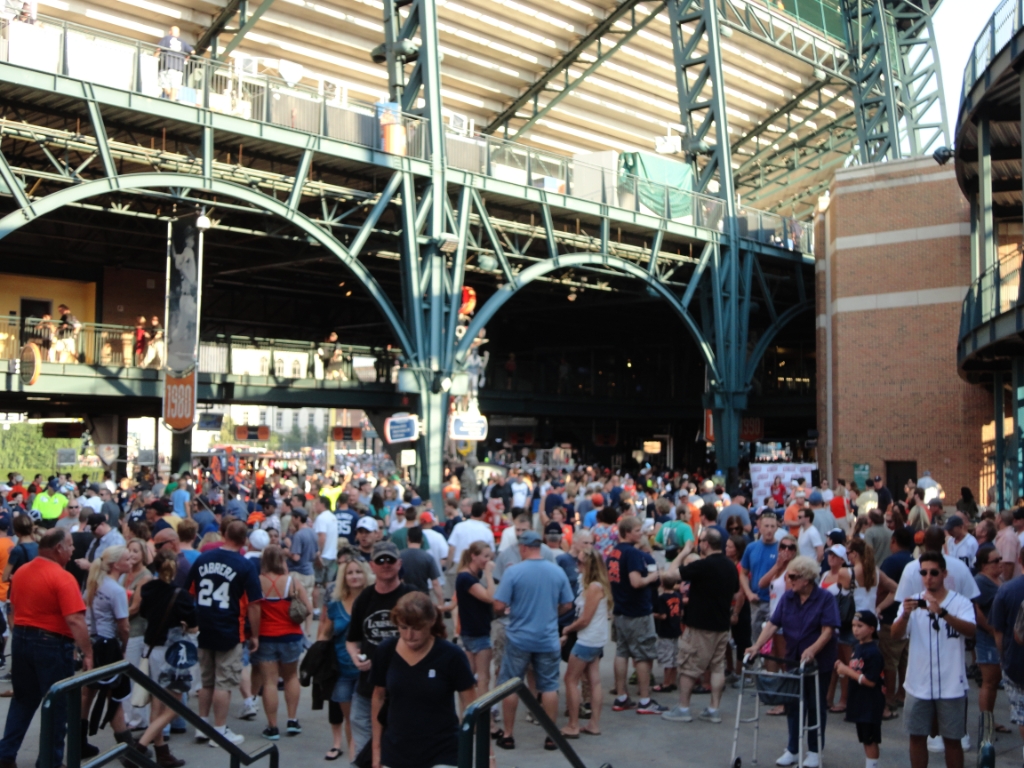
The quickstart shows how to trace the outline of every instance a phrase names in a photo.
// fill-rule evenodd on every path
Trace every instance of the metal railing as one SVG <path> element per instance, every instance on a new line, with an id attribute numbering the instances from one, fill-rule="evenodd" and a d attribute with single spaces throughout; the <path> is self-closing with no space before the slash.
<path id="1" fill-rule="evenodd" d="M 771 9 L 780 11 L 797 20 L 804 25 L 818 30 L 844 43 L 846 39 L 846 32 L 841 8 L 836 0 L 763 0 L 764 4 Z"/>
<path id="2" fill-rule="evenodd" d="M 1024 2 L 1020 0 L 1002 0 L 986 24 L 976 41 L 964 71 L 960 103 L 962 104 L 967 94 L 999 52 L 1004 48 L 1024 25 Z"/>
<path id="3" fill-rule="evenodd" d="M 1008 257 L 1003 259 L 985 271 L 969 288 L 962 305 L 960 336 L 961 340 L 982 325 L 1014 309 L 1022 304 L 1021 279 L 1022 253 L 1018 251 Z"/>
<path id="4" fill-rule="evenodd" d="M 66 696 L 68 725 L 65 761 L 67 768 L 82 768 L 81 745 L 81 690 L 83 686 L 107 679 L 118 673 L 127 675 L 135 685 L 141 685 L 155 698 L 174 711 L 229 754 L 231 768 L 251 765 L 264 758 L 269 758 L 269 768 L 279 768 L 279 754 L 277 745 L 269 744 L 251 753 L 246 752 L 228 740 L 207 722 L 127 660 L 81 673 L 56 683 L 49 690 L 40 709 L 41 715 L 39 760 L 42 768 L 56 768 L 54 750 L 56 726 L 53 703 L 57 697 Z M 119 743 L 116 747 L 89 760 L 87 768 L 98 768 L 115 760 L 125 760 L 143 768 L 159 768 L 155 762 L 127 744 Z"/>
<path id="5" fill-rule="evenodd" d="M 254 337 L 218 335 L 199 344 L 199 373 L 268 377 L 283 379 L 309 379 L 389 383 L 394 381 L 394 363 L 401 353 L 393 348 L 389 354 L 378 348 L 350 344 L 330 349 L 322 343 Z M 82 323 L 62 329 L 59 322 L 8 316 L 0 319 L 0 359 L 18 360 L 21 347 L 29 342 L 38 346 L 44 363 L 77 364 L 107 368 L 162 368 L 165 349 L 162 335 L 157 335 L 137 350 L 135 344 L 135 327 L 93 323 Z"/>
<path id="6" fill-rule="evenodd" d="M 549 718 L 541 705 L 522 680 L 516 677 L 495 688 L 469 705 L 464 712 L 459 734 L 459 747 L 458 768 L 488 768 L 490 749 L 490 713 L 492 706 L 512 695 L 517 695 L 533 715 L 539 724 L 574 768 L 587 768 L 571 747 L 554 722 Z M 600 768 L 611 768 L 610 764 L 605 764 Z"/>

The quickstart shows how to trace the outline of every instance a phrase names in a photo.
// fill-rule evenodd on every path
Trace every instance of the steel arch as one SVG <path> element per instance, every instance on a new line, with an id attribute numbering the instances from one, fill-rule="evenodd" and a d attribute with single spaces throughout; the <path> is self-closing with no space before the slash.
<path id="1" fill-rule="evenodd" d="M 641 280 L 667 301 L 680 317 L 696 341 L 711 375 L 715 380 L 720 378 L 713 350 L 696 323 L 678 297 L 644 269 L 629 261 L 606 254 L 585 252 L 558 256 L 533 264 L 514 276 L 514 280 L 501 286 L 477 312 L 456 349 L 456 359 L 462 363 L 469 350 L 472 340 L 501 307 L 521 289 L 536 279 L 558 269 L 599 265 L 614 268 Z"/>
<path id="2" fill-rule="evenodd" d="M 813 300 L 806 300 L 783 311 L 772 324 L 763 333 L 748 359 L 743 383 L 745 388 L 750 386 L 756 371 L 757 364 L 763 356 L 769 345 L 783 328 L 796 317 L 806 311 L 813 309 L 815 305 Z"/>
<path id="3" fill-rule="evenodd" d="M 64 206 L 108 192 L 175 187 L 197 189 L 243 201 L 290 222 L 333 254 L 349 269 L 377 304 L 391 327 L 402 349 L 407 355 L 415 356 L 419 353 L 412 344 L 404 323 L 391 302 L 369 270 L 353 257 L 342 244 L 308 217 L 286 204 L 249 188 L 226 181 L 179 173 L 142 173 L 122 175 L 95 180 L 69 187 L 31 202 L 29 206 L 12 212 L 0 219 L 0 240 L 24 226 Z"/>

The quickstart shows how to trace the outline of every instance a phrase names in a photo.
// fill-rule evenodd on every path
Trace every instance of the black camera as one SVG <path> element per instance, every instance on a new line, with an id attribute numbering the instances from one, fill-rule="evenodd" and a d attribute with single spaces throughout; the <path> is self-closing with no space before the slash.
<path id="1" fill-rule="evenodd" d="M 928 605 L 927 601 L 921 598 L 920 597 L 917 601 L 918 608 L 927 609 Z"/>

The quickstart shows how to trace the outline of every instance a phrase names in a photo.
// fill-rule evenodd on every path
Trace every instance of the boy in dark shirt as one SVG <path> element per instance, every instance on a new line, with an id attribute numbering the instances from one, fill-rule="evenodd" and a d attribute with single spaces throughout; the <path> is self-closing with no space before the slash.
<path id="1" fill-rule="evenodd" d="M 678 590 L 679 580 L 676 576 L 662 573 L 654 608 L 655 629 L 657 636 L 657 652 L 658 660 L 663 670 L 663 681 L 661 685 L 656 685 L 651 689 L 657 692 L 670 692 L 678 690 L 677 681 L 678 640 L 681 634 L 682 596 Z"/>
<path id="2" fill-rule="evenodd" d="M 860 611 L 855 614 L 852 627 L 853 633 L 858 642 L 854 649 L 850 666 L 837 660 L 834 668 L 840 677 L 847 676 L 850 680 L 846 717 L 847 721 L 856 723 L 858 739 L 864 746 L 866 768 L 877 768 L 879 760 L 879 746 L 881 739 L 881 727 L 885 698 L 882 682 L 884 660 L 877 644 L 878 619 L 873 612 Z"/>

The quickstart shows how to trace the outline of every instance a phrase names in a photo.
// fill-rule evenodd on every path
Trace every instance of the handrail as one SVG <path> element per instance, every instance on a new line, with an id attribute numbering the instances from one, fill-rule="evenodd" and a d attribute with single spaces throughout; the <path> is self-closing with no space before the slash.
<path id="1" fill-rule="evenodd" d="M 83 766 L 81 756 L 81 698 L 79 692 L 83 686 L 106 679 L 117 673 L 124 674 L 147 691 L 228 752 L 232 768 L 250 764 L 269 756 L 270 768 L 279 768 L 279 754 L 277 745 L 269 744 L 252 753 L 246 752 L 228 740 L 210 724 L 127 660 L 118 662 L 75 675 L 53 684 L 45 698 L 41 708 L 40 747 L 39 756 L 41 768 L 55 768 L 52 746 L 55 739 L 53 704 L 55 698 L 67 694 L 68 739 L 65 761 L 67 768 L 98 768 L 116 759 L 125 759 L 143 768 L 159 768 L 155 762 L 138 751 L 122 743 L 91 760 Z"/>
<path id="2" fill-rule="evenodd" d="M 1018 251 L 987 268 L 969 287 L 962 304 L 961 321 L 959 338 L 962 340 L 979 327 L 1001 315 L 1021 306 L 1023 297 L 1021 291 L 1022 253 Z"/>
<path id="3" fill-rule="evenodd" d="M 515 677 L 473 701 L 464 712 L 459 734 L 459 745 L 458 768 L 474 768 L 474 743 L 475 747 L 475 768 L 489 768 L 490 739 L 489 719 L 491 707 L 511 695 L 517 695 L 535 717 L 540 725 L 574 768 L 587 768 L 520 677 Z M 611 768 L 610 764 L 604 764 L 601 768 Z"/>

